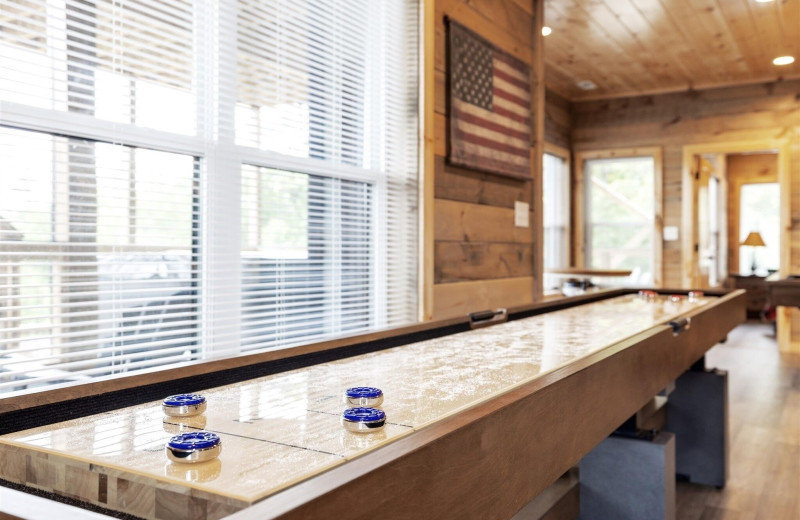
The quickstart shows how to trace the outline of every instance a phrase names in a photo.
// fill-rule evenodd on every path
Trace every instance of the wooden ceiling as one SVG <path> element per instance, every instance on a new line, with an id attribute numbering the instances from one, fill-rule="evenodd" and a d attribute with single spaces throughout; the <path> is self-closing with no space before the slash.
<path id="1" fill-rule="evenodd" d="M 554 31 L 545 38 L 546 81 L 549 88 L 571 100 L 596 99 L 753 83 L 800 77 L 800 0 L 778 0 L 761 4 L 753 0 L 545 0 L 545 24 Z M 772 64 L 773 57 L 794 55 L 795 64 L 780 67 Z M 596 90 L 581 90 L 576 83 L 587 79 L 597 85 Z"/>

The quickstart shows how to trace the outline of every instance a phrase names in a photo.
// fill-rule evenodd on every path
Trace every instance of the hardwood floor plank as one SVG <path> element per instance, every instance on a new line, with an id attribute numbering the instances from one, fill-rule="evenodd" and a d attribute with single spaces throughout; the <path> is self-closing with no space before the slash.
<path id="1" fill-rule="evenodd" d="M 800 355 L 781 354 L 770 325 L 751 322 L 734 329 L 726 343 L 717 345 L 706 357 L 706 366 L 729 370 L 730 456 L 730 471 L 728 483 L 724 489 L 685 483 L 677 483 L 677 518 L 681 520 L 800 520 Z"/>

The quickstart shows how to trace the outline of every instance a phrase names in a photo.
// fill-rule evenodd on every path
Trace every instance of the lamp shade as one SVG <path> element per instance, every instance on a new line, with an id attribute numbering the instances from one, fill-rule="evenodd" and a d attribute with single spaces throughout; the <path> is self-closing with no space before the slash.
<path id="1" fill-rule="evenodd" d="M 766 245 L 763 240 L 759 232 L 750 232 L 745 239 L 741 244 L 745 246 L 764 246 Z"/>

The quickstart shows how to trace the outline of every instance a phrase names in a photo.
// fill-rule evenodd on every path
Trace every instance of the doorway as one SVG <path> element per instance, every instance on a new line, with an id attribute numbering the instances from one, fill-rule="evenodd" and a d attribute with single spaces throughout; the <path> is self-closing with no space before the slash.
<path id="1" fill-rule="evenodd" d="M 753 228 L 765 229 L 773 248 L 777 245 L 777 266 L 773 253 L 769 253 L 763 248 L 757 245 L 756 266 L 762 275 L 777 268 L 779 278 L 789 275 L 789 206 L 790 184 L 789 144 L 787 140 L 768 139 L 744 142 L 683 146 L 682 205 L 682 286 L 689 288 L 713 286 L 711 276 L 704 276 L 701 261 L 708 263 L 710 254 L 701 248 L 701 241 L 716 252 L 717 283 L 730 274 L 741 277 L 740 267 L 744 266 L 747 278 L 752 273 L 753 246 L 740 248 L 741 244 Z M 778 210 L 776 227 L 774 215 L 760 217 L 758 223 L 748 216 L 742 225 L 741 208 L 742 187 L 755 184 L 772 184 L 771 193 L 748 193 L 762 190 L 745 188 L 745 204 L 763 206 L 758 200 L 768 196 Z M 708 218 L 701 224 L 701 213 L 710 209 L 709 193 L 715 190 L 717 203 L 726 205 L 724 212 L 717 207 L 717 243 L 713 244 L 712 227 L 707 224 Z M 789 309 L 780 308 L 777 316 L 778 328 L 778 341 L 782 348 L 788 348 L 790 335 Z M 702 163 L 703 159 L 711 163 L 713 173 L 707 176 L 719 179 L 703 185 Z M 732 176 L 728 170 L 738 162 L 752 164 L 742 169 L 752 173 Z M 772 167 L 753 167 L 753 163 L 771 161 Z M 700 201 L 706 197 L 706 204 Z M 762 236 L 765 245 L 768 240 Z M 747 200 L 756 200 L 753 204 Z"/>

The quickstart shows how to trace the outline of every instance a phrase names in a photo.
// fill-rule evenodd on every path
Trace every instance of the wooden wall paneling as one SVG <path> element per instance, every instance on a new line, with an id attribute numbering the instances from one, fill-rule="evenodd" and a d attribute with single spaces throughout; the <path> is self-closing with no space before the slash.
<path id="1" fill-rule="evenodd" d="M 444 157 L 439 156 L 435 158 L 435 198 L 513 209 L 516 201 L 531 203 L 531 191 L 524 188 L 527 182 L 507 177 L 502 177 L 488 173 L 471 170 L 449 164 Z"/>
<path id="2" fill-rule="evenodd" d="M 564 148 L 570 149 L 571 144 L 570 134 L 571 130 L 571 106 L 570 102 L 553 91 L 548 89 L 545 93 L 544 126 L 544 136 L 545 142 Z"/>
<path id="3" fill-rule="evenodd" d="M 419 274 L 418 278 L 419 308 L 419 317 L 422 322 L 433 319 L 434 304 L 433 300 L 434 270 L 434 197 L 436 137 L 437 133 L 436 120 L 436 89 L 435 36 L 434 1 L 425 1 L 421 3 L 420 22 L 422 36 L 420 40 L 421 70 L 420 107 L 422 132 L 419 170 L 421 174 L 419 185 L 420 189 L 419 222 Z"/>
<path id="4" fill-rule="evenodd" d="M 681 229 L 682 253 L 680 264 L 681 268 L 681 275 L 683 280 L 681 287 L 696 287 L 698 282 L 696 269 L 698 253 L 694 246 L 697 240 L 697 199 L 698 187 L 697 176 L 699 168 L 699 153 L 689 156 L 685 155 L 684 160 L 682 180 L 682 204 L 681 213 L 683 217 Z"/>
<path id="5" fill-rule="evenodd" d="M 535 239 L 538 206 L 534 184 L 541 167 L 534 158 L 541 157 L 541 147 L 536 148 L 536 138 L 544 133 L 535 127 L 543 122 L 543 108 L 538 106 L 538 87 L 543 89 L 542 74 L 537 72 L 537 63 L 541 64 L 544 58 L 535 50 L 540 43 L 541 31 L 534 31 L 538 0 L 435 0 L 434 5 L 435 38 L 434 53 L 435 82 L 434 93 L 435 147 L 433 192 L 434 196 L 434 235 L 432 248 L 434 259 L 434 317 L 456 316 L 477 309 L 465 307 L 456 299 L 446 296 L 455 291 L 440 286 L 470 282 L 461 289 L 483 294 L 483 307 L 489 300 L 495 307 L 512 305 L 503 299 L 516 304 L 534 301 L 537 258 Z M 448 147 L 447 119 L 449 108 L 446 65 L 447 35 L 445 17 L 450 17 L 531 66 L 532 108 L 533 112 L 531 181 L 510 178 L 450 165 L 446 159 Z M 514 227 L 514 204 L 518 201 L 530 204 L 530 228 Z M 508 279 L 525 280 L 531 286 L 524 290 L 513 290 L 504 295 L 495 288 L 504 286 L 496 280 Z"/>
<path id="6" fill-rule="evenodd" d="M 530 244 L 508 243 L 481 243 L 438 241 L 435 246 L 436 271 L 435 280 L 436 284 L 472 280 L 487 280 L 499 278 L 533 276 L 533 258 L 534 246 Z"/>
<path id="7" fill-rule="evenodd" d="M 487 14 L 495 10 L 505 9 L 509 4 L 513 4 L 512 0 L 503 0 L 491 2 L 484 2 L 464 0 L 434 0 L 436 10 L 435 19 L 437 27 L 436 35 L 439 43 L 436 47 L 437 56 L 436 61 L 437 67 L 446 72 L 446 37 L 445 16 L 451 17 L 469 29 L 484 37 L 498 47 L 530 65 L 532 61 L 533 52 L 531 47 L 532 37 L 529 31 L 530 25 L 527 30 L 513 30 L 509 25 L 501 25 L 496 21 L 491 19 Z M 530 20 L 531 16 L 521 10 L 516 16 Z M 514 20 L 515 27 L 519 27 L 518 21 Z"/>
<path id="8" fill-rule="evenodd" d="M 442 241 L 504 243 L 522 243 L 529 244 L 534 241 L 529 228 L 514 227 L 514 213 L 513 209 L 454 201 L 442 199 L 436 199 L 434 204 L 435 212 L 435 241 Z"/>
<path id="9" fill-rule="evenodd" d="M 448 131 L 447 118 L 445 115 L 436 113 L 434 117 L 434 150 L 436 156 L 445 157 L 447 154 L 447 147 Z"/>
<path id="10" fill-rule="evenodd" d="M 780 276 L 785 277 L 791 274 L 800 274 L 800 123 L 790 134 L 787 150 L 779 157 L 778 174 L 781 187 L 781 220 L 783 231 L 781 237 L 782 243 Z M 777 316 L 778 338 L 779 346 L 783 352 L 800 353 L 800 309 L 792 309 L 779 306 Z"/>
<path id="11" fill-rule="evenodd" d="M 533 301 L 533 277 L 518 277 L 516 278 L 504 278 L 493 280 L 486 280 L 436 284 L 434 288 L 435 315 L 436 319 L 443 319 L 464 316 L 471 312 L 490 309 L 506 308 L 528 304 Z"/>

